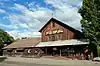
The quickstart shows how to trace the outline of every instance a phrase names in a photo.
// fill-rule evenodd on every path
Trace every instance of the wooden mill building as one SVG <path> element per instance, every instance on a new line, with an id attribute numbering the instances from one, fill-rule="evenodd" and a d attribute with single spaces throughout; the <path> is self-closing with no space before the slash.
<path id="1" fill-rule="evenodd" d="M 52 18 L 38 31 L 42 33 L 41 42 L 37 45 L 35 46 L 42 49 L 46 55 L 60 56 L 71 57 L 77 56 L 79 55 L 83 55 L 85 56 L 84 52 L 86 47 L 87 47 L 89 43 L 85 40 L 84 41 L 84 37 L 83 34 L 79 31 L 71 27 L 66 24 L 65 24 L 62 22 L 54 18 Z M 85 59 L 84 57 L 83 59 Z"/>
<path id="2" fill-rule="evenodd" d="M 28 41 L 31 42 L 31 46 L 30 43 L 27 43 L 27 39 L 24 44 L 24 42 L 20 43 L 22 42 L 20 42 L 16 44 L 12 47 L 11 48 L 12 44 L 8 45 L 9 46 L 2 48 L 5 49 L 12 49 L 11 53 L 12 52 L 14 51 L 12 50 L 17 50 L 18 48 L 23 49 L 21 56 L 22 55 L 28 55 L 28 53 L 32 55 L 33 54 L 34 56 L 35 52 L 33 49 L 38 49 L 38 53 L 42 53 L 42 55 L 59 56 L 63 56 L 68 58 L 72 58 L 75 59 L 73 58 L 82 59 L 86 59 L 88 55 L 87 56 L 87 52 L 90 50 L 88 50 L 88 46 L 89 42 L 87 42 L 84 38 L 83 34 L 79 31 L 75 29 L 60 21 L 54 18 L 52 18 L 38 31 L 41 32 L 41 38 L 37 40 L 35 39 L 31 40 L 33 41 Z M 30 50 L 30 53 L 27 51 Z M 90 55 L 94 55 L 92 54 L 90 53 Z M 26 54 L 23 53 L 27 52 L 26 53 Z"/>

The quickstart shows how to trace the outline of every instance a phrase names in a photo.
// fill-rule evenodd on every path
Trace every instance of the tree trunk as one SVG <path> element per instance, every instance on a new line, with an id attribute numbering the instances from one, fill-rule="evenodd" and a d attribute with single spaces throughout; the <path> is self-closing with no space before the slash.
<path id="1" fill-rule="evenodd" d="M 100 56 L 100 48 L 98 44 L 97 46 L 97 52 L 99 58 Z"/>

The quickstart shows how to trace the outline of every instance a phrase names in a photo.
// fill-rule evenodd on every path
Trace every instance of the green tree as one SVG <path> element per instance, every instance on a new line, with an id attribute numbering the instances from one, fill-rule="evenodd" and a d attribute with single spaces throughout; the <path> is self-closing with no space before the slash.
<path id="1" fill-rule="evenodd" d="M 82 18 L 81 22 L 82 26 L 82 30 L 86 38 L 89 38 L 90 42 L 91 43 L 96 45 L 98 49 L 99 49 L 100 39 L 100 7 L 99 3 L 100 5 L 100 0 L 83 0 L 83 2 L 82 6 L 79 10 L 80 15 L 81 13 Z M 100 49 L 98 52 L 98 55 L 99 53 Z"/>
<path id="2" fill-rule="evenodd" d="M 14 41 L 13 37 L 11 37 L 8 33 L 1 29 L 0 30 L 0 55 L 2 52 L 1 48 L 3 48 L 4 44 L 10 44 Z"/>

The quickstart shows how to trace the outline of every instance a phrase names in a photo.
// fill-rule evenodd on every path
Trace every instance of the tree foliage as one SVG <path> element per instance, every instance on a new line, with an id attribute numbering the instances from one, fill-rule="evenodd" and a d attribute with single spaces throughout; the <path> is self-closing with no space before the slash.
<path id="1" fill-rule="evenodd" d="M 13 37 L 8 34 L 8 33 L 1 29 L 0 30 L 0 42 L 4 44 L 9 44 L 13 42 L 14 41 Z"/>
<path id="2" fill-rule="evenodd" d="M 99 46 L 100 42 L 100 7 L 99 3 L 100 5 L 100 0 L 83 0 L 83 4 L 81 8 L 79 10 L 80 15 L 81 13 L 82 18 L 81 22 L 82 26 L 82 30 L 86 38 L 89 38 L 91 43 L 95 44 L 95 45 Z"/>
<path id="3" fill-rule="evenodd" d="M 100 42 L 99 43 L 100 39 L 100 7 L 99 3 L 100 5 L 100 0 L 83 0 L 83 6 L 80 8 L 79 13 L 81 14 L 82 18 L 81 22 L 82 26 L 82 30 L 85 36 L 85 37 L 89 38 L 92 42 L 93 43 L 97 44 L 97 46 Z"/>
<path id="4" fill-rule="evenodd" d="M 9 44 L 13 42 L 14 41 L 13 37 L 11 37 L 8 33 L 1 29 L 0 30 L 0 54 L 1 56 L 2 52 L 1 48 L 3 48 L 4 44 Z"/>

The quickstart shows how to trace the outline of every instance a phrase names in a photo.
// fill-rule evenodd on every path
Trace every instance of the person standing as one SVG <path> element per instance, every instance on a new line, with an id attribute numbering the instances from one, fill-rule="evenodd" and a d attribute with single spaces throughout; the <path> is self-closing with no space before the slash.
<path id="1" fill-rule="evenodd" d="M 90 60 L 88 59 L 88 55 L 89 49 L 88 51 L 88 47 L 87 45 L 84 49 L 85 56 L 86 60 Z"/>

